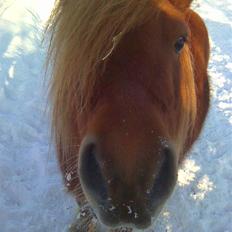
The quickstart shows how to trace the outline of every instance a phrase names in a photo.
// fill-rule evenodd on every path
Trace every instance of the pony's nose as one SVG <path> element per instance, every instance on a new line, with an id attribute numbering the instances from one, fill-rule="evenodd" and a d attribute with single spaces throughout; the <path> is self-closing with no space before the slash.
<path id="1" fill-rule="evenodd" d="M 107 192 L 106 183 L 102 174 L 101 168 L 97 158 L 96 144 L 92 141 L 91 143 L 84 145 L 80 155 L 79 168 L 79 173 L 82 186 L 85 190 L 89 192 L 92 197 L 93 195 L 95 200 L 96 199 L 98 204 L 105 201 L 107 198 Z"/>
<path id="2" fill-rule="evenodd" d="M 113 185 L 117 182 L 112 181 L 110 185 L 103 173 L 103 170 L 110 169 L 111 166 L 107 166 L 107 163 L 102 162 L 102 156 L 100 146 L 96 140 L 90 140 L 90 138 L 86 138 L 81 147 L 79 165 L 79 175 L 82 187 L 87 197 L 101 221 L 104 224 L 111 227 L 126 225 L 132 225 L 139 229 L 143 229 L 149 227 L 151 224 L 151 218 L 157 216 L 162 208 L 163 205 L 171 193 L 175 185 L 177 176 L 177 164 L 174 152 L 172 150 L 169 146 L 165 146 L 162 150 L 161 154 L 163 158 L 158 172 L 157 171 L 153 180 L 151 180 L 151 176 L 147 176 L 150 180 L 149 189 L 145 189 L 143 185 L 137 187 L 138 191 L 136 193 L 132 190 L 120 179 L 121 186 Z"/>

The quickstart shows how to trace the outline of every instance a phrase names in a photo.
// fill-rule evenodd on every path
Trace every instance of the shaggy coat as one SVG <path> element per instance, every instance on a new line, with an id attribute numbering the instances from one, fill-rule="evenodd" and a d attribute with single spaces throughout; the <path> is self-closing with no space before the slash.
<path id="1" fill-rule="evenodd" d="M 82 207 L 89 205 L 95 211 L 86 213 L 87 220 L 79 221 L 87 226 L 82 231 L 91 231 L 93 223 L 91 219 L 96 216 L 104 224 L 110 227 L 128 227 L 147 228 L 151 223 L 151 218 L 156 217 L 175 186 L 178 168 L 194 142 L 200 134 L 209 106 L 209 87 L 207 71 L 209 52 L 208 34 L 202 19 L 189 8 L 192 0 L 56 0 L 55 6 L 50 18 L 47 29 L 50 36 L 50 45 L 48 53 L 48 64 L 52 69 L 52 77 L 50 87 L 50 96 L 52 108 L 52 128 L 60 167 L 68 190 L 76 197 L 78 204 Z"/>

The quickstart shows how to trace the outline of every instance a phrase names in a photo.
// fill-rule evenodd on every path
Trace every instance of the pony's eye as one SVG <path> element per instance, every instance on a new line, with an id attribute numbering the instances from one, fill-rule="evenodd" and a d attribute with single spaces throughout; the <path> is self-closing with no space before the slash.
<path id="1" fill-rule="evenodd" d="M 184 36 L 180 36 L 182 37 L 179 37 L 175 44 L 175 51 L 178 55 L 182 49 L 183 48 L 186 41 L 186 37 Z"/>

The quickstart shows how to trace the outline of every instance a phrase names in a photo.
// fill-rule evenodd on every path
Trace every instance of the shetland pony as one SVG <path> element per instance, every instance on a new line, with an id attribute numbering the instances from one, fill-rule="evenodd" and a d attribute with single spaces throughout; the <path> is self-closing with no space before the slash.
<path id="1" fill-rule="evenodd" d="M 47 62 L 52 66 L 52 77 L 50 91 L 52 106 L 52 127 L 60 166 L 66 187 L 76 198 L 82 210 L 80 222 L 82 224 L 77 231 L 94 231 L 95 218 L 110 230 L 117 231 L 125 227 L 130 232 L 134 228 L 143 229 L 148 228 L 160 212 L 164 204 L 173 191 L 177 178 L 178 167 L 199 135 L 209 107 L 209 88 L 207 70 L 209 55 L 209 46 L 207 30 L 201 18 L 189 8 L 192 0 L 57 0 L 48 24 L 48 31 L 51 36 Z"/>

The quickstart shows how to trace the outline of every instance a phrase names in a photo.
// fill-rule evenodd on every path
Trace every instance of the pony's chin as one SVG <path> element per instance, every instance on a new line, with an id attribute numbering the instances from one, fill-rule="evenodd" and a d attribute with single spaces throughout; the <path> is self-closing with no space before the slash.
<path id="1" fill-rule="evenodd" d="M 114 217 L 110 214 L 100 212 L 96 214 L 101 226 L 103 229 L 104 232 L 104 228 L 107 232 L 110 229 L 119 229 L 125 228 L 125 232 L 126 230 L 126 228 L 130 228 L 138 230 L 142 230 L 142 231 L 150 228 L 156 220 L 157 216 L 151 217 L 145 219 L 135 223 L 125 222 L 120 221 L 118 218 Z M 155 215 L 159 215 L 159 212 L 158 214 Z"/>
<path id="2" fill-rule="evenodd" d="M 142 231 L 151 229 L 151 228 L 153 224 L 152 222 L 151 224 L 144 226 L 137 226 L 133 224 L 127 223 L 122 223 L 122 224 L 120 223 L 115 225 L 109 224 L 107 224 L 107 225 L 102 222 L 100 222 L 100 226 L 101 230 L 102 231 L 106 232 L 104 231 L 115 230 L 119 230 L 120 228 L 120 231 L 127 231 L 128 228 L 133 229 L 133 231 L 135 230 Z M 101 221 L 100 219 L 99 221 Z"/>

